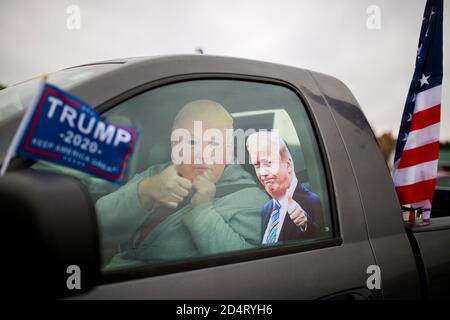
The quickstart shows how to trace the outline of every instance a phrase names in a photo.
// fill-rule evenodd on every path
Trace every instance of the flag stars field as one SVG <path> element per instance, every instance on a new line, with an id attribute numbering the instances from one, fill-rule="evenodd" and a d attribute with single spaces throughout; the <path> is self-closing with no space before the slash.
<path id="1" fill-rule="evenodd" d="M 408 134 L 406 133 L 405 132 L 404 137 L 402 141 L 405 141 L 406 142 L 408 138 Z"/>
<path id="2" fill-rule="evenodd" d="M 411 122 L 412 120 L 412 113 L 409 113 L 409 119 L 408 117 L 407 122 Z"/>
<path id="3" fill-rule="evenodd" d="M 431 77 L 429 76 L 425 76 L 425 74 L 423 74 L 421 79 L 419 80 L 421 84 L 420 86 L 422 87 L 423 85 L 428 84 L 429 84 L 428 79 L 429 78 Z"/>

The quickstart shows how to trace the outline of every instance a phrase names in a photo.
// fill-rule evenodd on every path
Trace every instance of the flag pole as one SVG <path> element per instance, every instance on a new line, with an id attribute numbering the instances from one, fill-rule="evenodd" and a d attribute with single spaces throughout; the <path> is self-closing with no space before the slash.
<path id="1" fill-rule="evenodd" d="M 29 121 L 37 105 L 39 97 L 40 97 L 46 81 L 48 77 L 47 74 L 44 74 L 39 82 L 38 89 L 32 99 L 24 115 L 14 136 L 9 146 L 0 170 L 0 177 L 5 175 L 10 162 L 12 158 L 16 155 L 16 151 L 24 132 Z"/>

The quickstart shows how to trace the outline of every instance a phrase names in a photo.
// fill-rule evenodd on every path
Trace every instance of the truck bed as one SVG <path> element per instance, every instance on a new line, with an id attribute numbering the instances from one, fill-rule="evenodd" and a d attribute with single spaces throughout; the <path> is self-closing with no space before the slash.
<path id="1" fill-rule="evenodd" d="M 406 226 L 407 234 L 412 246 L 420 276 L 423 298 L 434 299 L 450 299 L 450 248 L 443 248 L 441 244 L 450 243 L 450 217 L 431 218 L 431 225 L 419 227 Z"/>

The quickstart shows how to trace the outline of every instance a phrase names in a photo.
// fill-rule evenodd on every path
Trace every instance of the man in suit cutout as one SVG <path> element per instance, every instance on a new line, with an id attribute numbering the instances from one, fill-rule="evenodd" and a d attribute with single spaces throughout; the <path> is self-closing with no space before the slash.
<path id="1" fill-rule="evenodd" d="M 314 238 L 323 235 L 323 213 L 319 197 L 300 183 L 296 177 L 292 157 L 283 139 L 276 132 L 261 131 L 250 135 L 247 140 L 247 148 L 258 179 L 272 198 L 264 206 L 262 216 L 262 243 L 267 244 L 285 241 Z"/>

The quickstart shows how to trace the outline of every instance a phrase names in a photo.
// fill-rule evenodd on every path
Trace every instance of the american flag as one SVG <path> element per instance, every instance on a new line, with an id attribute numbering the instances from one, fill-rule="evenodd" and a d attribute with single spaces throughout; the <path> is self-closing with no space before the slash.
<path id="1" fill-rule="evenodd" d="M 443 33 L 442 29 L 443 17 L 443 0 L 428 0 L 426 4 L 417 51 L 416 66 L 406 101 L 398 137 L 394 162 L 393 178 L 399 200 L 403 208 L 407 208 L 411 212 L 418 211 L 423 213 L 423 220 L 429 220 L 436 182 L 439 150 L 440 120 L 443 67 Z"/>

